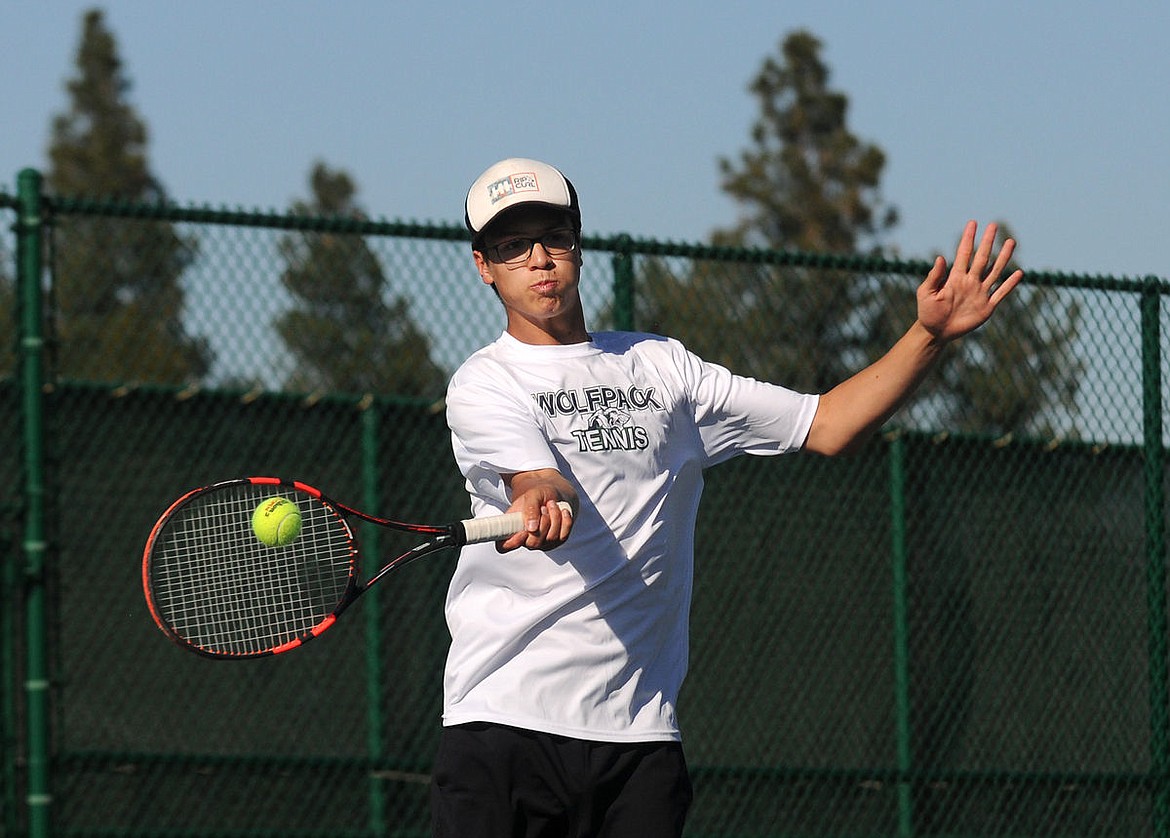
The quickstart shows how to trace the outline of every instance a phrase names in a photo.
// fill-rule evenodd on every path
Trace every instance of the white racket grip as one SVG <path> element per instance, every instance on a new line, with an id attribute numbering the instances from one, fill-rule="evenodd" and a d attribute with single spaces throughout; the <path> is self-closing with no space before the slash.
<path id="1" fill-rule="evenodd" d="M 465 534 L 465 543 L 469 544 L 501 540 L 525 529 L 523 514 L 518 512 L 508 514 L 463 520 L 461 523 Z M 567 502 L 561 501 L 557 504 L 563 511 L 571 513 L 571 507 Z"/>

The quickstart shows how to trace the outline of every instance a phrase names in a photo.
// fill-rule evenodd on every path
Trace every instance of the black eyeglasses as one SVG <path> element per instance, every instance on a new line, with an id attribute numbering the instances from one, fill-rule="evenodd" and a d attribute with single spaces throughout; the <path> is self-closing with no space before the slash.
<path id="1" fill-rule="evenodd" d="M 547 231 L 538 237 L 520 237 L 508 239 L 495 245 L 485 248 L 486 255 L 494 262 L 512 265 L 523 263 L 529 259 L 536 243 L 540 243 L 547 253 L 552 256 L 561 256 L 573 252 L 578 246 L 577 233 L 568 227 Z"/>

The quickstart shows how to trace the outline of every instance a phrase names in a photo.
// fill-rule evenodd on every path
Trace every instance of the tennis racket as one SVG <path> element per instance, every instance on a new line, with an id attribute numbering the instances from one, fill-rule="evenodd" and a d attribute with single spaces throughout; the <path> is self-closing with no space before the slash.
<path id="1" fill-rule="evenodd" d="M 152 528 L 144 553 L 142 571 L 145 596 L 154 622 L 172 641 L 191 651 L 214 658 L 243 659 L 283 653 L 298 647 L 327 630 L 358 597 L 387 574 L 435 551 L 504 538 L 525 529 L 521 512 L 438 525 L 412 524 L 376 517 L 341 504 L 302 482 L 266 477 L 248 477 L 220 482 L 190 491 L 172 504 Z M 364 583 L 360 578 L 358 546 L 347 517 L 422 536 L 426 540 L 389 562 Z M 301 523 L 299 534 L 284 546 L 270 546 L 259 539 L 252 526 L 256 508 L 279 496 L 296 504 Z"/>

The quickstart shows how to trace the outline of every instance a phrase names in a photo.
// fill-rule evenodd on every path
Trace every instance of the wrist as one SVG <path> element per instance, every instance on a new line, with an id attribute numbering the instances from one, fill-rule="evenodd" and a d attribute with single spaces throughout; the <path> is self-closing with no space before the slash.
<path id="1" fill-rule="evenodd" d="M 921 346 L 924 351 L 939 353 L 953 340 L 931 330 L 920 320 L 915 320 L 905 337 L 911 339 Z"/>

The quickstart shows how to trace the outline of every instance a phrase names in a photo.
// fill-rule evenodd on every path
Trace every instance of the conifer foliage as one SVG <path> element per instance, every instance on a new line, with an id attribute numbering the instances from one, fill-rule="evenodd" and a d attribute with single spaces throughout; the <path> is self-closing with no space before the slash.
<path id="1" fill-rule="evenodd" d="M 59 219 L 54 228 L 51 335 L 55 336 L 56 375 L 68 379 L 168 384 L 188 383 L 201 379 L 209 369 L 212 354 L 205 340 L 187 334 L 181 318 L 185 298 L 180 278 L 196 256 L 196 242 L 180 235 L 172 223 L 146 219 L 133 221 L 72 214 Z M 53 121 L 47 187 L 54 195 L 155 204 L 166 200 L 163 188 L 150 169 L 147 151 L 148 131 L 127 97 L 130 86 L 114 39 L 99 9 L 85 13 L 75 75 L 66 83 L 71 106 Z"/>
<path id="2" fill-rule="evenodd" d="M 430 340 L 411 318 L 409 301 L 401 296 L 389 296 L 388 279 L 375 253 L 360 235 L 332 231 L 289 234 L 281 241 L 280 252 L 287 264 L 281 280 L 294 299 L 294 306 L 279 318 L 275 328 L 295 360 L 295 370 L 285 385 L 290 389 L 439 397 L 445 388 L 446 374 L 430 358 Z M 295 203 L 293 214 L 361 220 L 366 216 L 355 200 L 357 188 L 349 175 L 317 162 L 310 174 L 312 201 Z"/>

